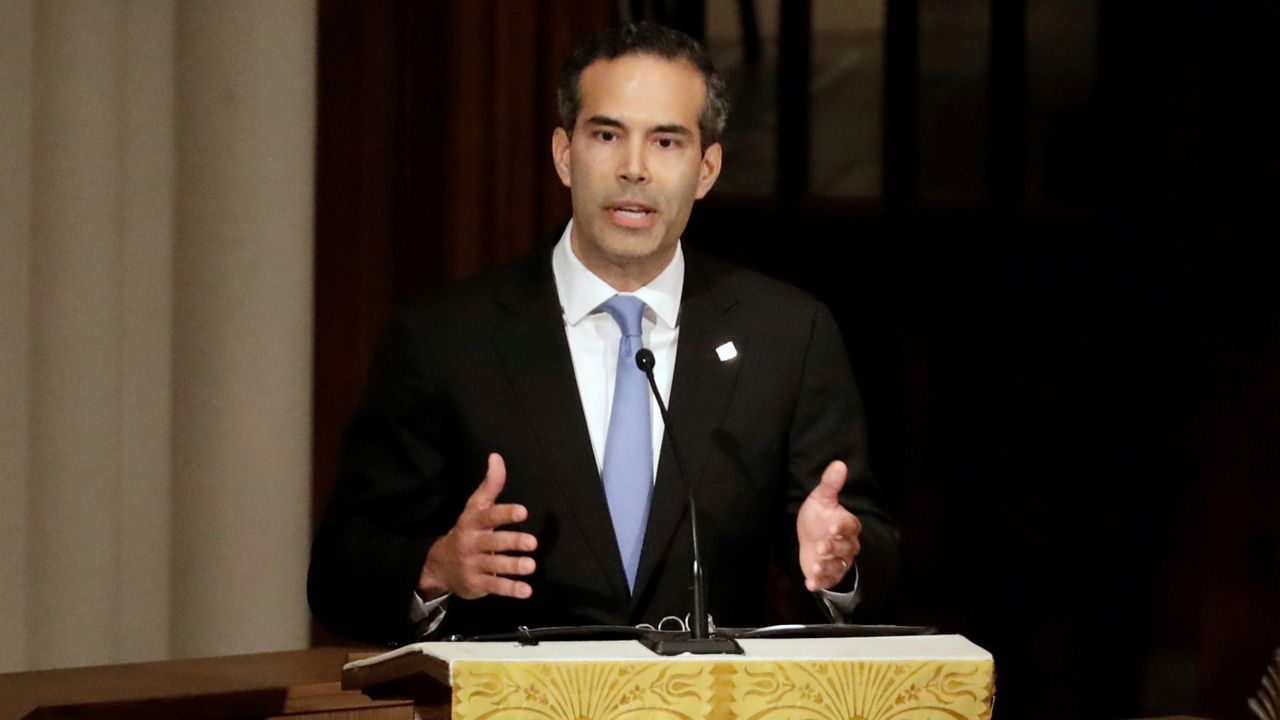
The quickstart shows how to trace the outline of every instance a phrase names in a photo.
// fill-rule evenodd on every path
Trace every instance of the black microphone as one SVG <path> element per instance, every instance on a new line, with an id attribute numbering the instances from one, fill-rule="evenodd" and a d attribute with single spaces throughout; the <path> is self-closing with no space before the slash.
<path id="1" fill-rule="evenodd" d="M 690 519 L 692 547 L 692 607 L 689 640 L 673 640 L 653 639 L 643 641 L 651 650 L 662 655 L 675 655 L 684 653 L 701 654 L 743 654 L 743 650 L 733 638 L 712 635 L 708 630 L 708 615 L 706 607 L 706 590 L 700 551 L 696 500 L 681 457 L 667 408 L 658 389 L 653 372 L 656 362 L 655 357 L 649 349 L 641 348 L 635 355 L 636 365 L 647 377 L 653 395 L 657 402 L 665 430 L 664 435 L 670 444 L 678 475 L 686 491 Z"/>

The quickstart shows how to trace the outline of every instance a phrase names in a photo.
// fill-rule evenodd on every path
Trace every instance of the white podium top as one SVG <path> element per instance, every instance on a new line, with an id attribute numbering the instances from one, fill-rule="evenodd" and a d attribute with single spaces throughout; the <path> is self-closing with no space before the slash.
<path id="1" fill-rule="evenodd" d="M 920 635 L 886 637 L 792 639 L 740 639 L 745 655 L 683 655 L 664 658 L 653 653 L 636 640 L 586 641 L 547 641 L 534 645 L 492 642 L 426 642 L 408 645 L 380 655 L 347 663 L 343 672 L 367 669 L 386 663 L 399 664 L 417 657 L 438 673 L 458 661 L 543 662 L 565 662 L 639 660 L 662 660 L 666 662 L 708 662 L 722 659 L 737 662 L 792 660 L 865 660 L 878 661 L 957 660 L 992 661 L 992 655 L 961 635 Z"/>

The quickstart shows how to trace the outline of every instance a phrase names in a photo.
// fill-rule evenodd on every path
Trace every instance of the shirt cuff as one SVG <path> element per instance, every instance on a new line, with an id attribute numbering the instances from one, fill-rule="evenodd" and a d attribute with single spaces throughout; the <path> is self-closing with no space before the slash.
<path id="1" fill-rule="evenodd" d="M 447 603 L 452 594 L 448 593 L 429 601 L 423 600 L 415 590 L 412 596 L 409 611 L 409 617 L 419 637 L 427 637 L 436 631 L 444 620 L 447 610 Z"/>
<path id="2" fill-rule="evenodd" d="M 835 624 L 844 624 L 847 618 L 854 610 L 860 602 L 861 596 L 858 570 L 855 562 L 851 570 L 854 574 L 853 589 L 848 592 L 836 592 L 829 590 L 823 590 L 815 594 L 826 612 L 829 620 Z"/>

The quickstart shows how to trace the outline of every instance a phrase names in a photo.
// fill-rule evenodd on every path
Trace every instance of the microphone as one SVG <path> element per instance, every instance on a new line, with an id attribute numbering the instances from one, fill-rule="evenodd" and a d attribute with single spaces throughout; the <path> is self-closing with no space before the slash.
<path id="1" fill-rule="evenodd" d="M 675 655 L 684 653 L 701 654 L 743 654 L 743 650 L 733 638 L 714 635 L 708 631 L 708 615 L 706 607 L 706 589 L 700 550 L 696 500 L 681 457 L 667 408 L 658 389 L 654 375 L 655 355 L 648 348 L 641 348 L 635 355 L 636 365 L 645 375 L 658 406 L 665 430 L 664 435 L 670 444 L 678 475 L 685 488 L 690 519 L 692 552 L 692 608 L 690 628 L 691 637 L 687 640 L 646 639 L 642 641 L 654 652 L 663 655 Z"/>

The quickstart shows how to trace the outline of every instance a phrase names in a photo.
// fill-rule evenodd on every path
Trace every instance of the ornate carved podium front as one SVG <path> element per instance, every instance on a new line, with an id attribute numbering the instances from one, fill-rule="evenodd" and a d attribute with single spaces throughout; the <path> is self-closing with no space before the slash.
<path id="1" fill-rule="evenodd" d="M 771 720 L 946 720 L 990 718 L 993 700 L 994 666 L 991 655 L 961 636 L 935 636 L 785 640 L 743 640 L 744 656 L 685 656 L 659 659 L 633 641 L 567 643 L 550 641 L 536 646 L 484 643 L 424 643 L 346 666 L 343 685 L 369 687 L 414 673 L 426 673 L 451 686 L 453 719 L 543 718 L 549 720 L 662 718 L 681 719 L 725 718 Z"/>

